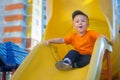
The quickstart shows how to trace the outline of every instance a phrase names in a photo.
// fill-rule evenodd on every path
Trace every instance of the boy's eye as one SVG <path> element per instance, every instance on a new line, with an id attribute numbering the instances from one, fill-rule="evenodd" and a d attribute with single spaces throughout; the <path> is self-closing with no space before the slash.
<path id="1" fill-rule="evenodd" d="M 85 22 L 85 20 L 81 20 L 81 22 Z"/>
<path id="2" fill-rule="evenodd" d="M 85 22 L 83 19 L 81 22 Z"/>
<path id="3" fill-rule="evenodd" d="M 76 21 L 76 23 L 83 22 L 85 22 L 85 20 L 81 20 L 83 21 Z"/>

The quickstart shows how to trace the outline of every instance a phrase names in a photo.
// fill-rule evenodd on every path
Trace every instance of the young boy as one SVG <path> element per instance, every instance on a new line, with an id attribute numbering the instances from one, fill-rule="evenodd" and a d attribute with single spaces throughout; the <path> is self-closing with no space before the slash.
<path id="1" fill-rule="evenodd" d="M 73 12 L 72 17 L 73 22 L 74 26 L 74 27 L 77 31 L 77 32 L 70 35 L 66 37 L 62 38 L 56 38 L 48 40 L 46 42 L 47 45 L 51 43 L 59 44 L 60 43 L 64 43 L 72 45 L 74 48 L 74 50 L 70 50 L 66 56 L 64 57 L 62 61 L 58 61 L 56 64 L 56 68 L 60 70 L 70 70 L 74 68 L 80 68 L 86 66 L 88 63 L 89 65 L 90 60 L 94 45 L 96 40 L 96 39 L 101 35 L 96 32 L 92 30 L 87 30 L 87 29 L 89 25 L 89 19 L 87 15 L 81 11 L 79 10 L 77 10 Z M 103 35 L 102 35 L 102 36 L 106 37 Z"/>

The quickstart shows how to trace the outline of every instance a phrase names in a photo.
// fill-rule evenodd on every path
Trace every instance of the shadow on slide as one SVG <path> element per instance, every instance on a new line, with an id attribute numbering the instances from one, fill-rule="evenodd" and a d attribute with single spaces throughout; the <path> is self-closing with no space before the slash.
<path id="1" fill-rule="evenodd" d="M 11 80 L 99 80 L 100 78 L 102 66 L 103 59 L 105 51 L 105 50 L 112 51 L 111 55 L 112 67 L 113 74 L 114 74 L 120 70 L 119 67 L 118 61 L 120 56 L 119 47 L 120 49 L 119 39 L 117 29 L 119 32 L 117 21 L 114 21 L 116 17 L 115 16 L 113 12 L 114 11 L 116 10 L 115 5 L 115 3 L 111 0 L 47 0 L 48 22 L 48 23 L 45 34 L 44 39 L 45 40 L 56 37 L 63 37 L 75 31 L 73 30 L 72 26 L 71 15 L 74 10 L 79 9 L 87 13 L 90 19 L 90 29 L 93 29 L 100 33 L 104 34 L 109 37 L 109 38 L 112 42 L 112 47 L 105 39 L 101 38 L 100 38 L 96 41 L 93 53 L 90 64 L 82 68 L 76 69 L 69 71 L 60 71 L 55 68 L 55 65 L 56 61 L 61 60 L 67 52 L 68 50 L 72 48 L 71 46 L 67 46 L 64 44 L 55 45 L 51 45 L 47 46 L 43 43 L 38 44 L 31 52 L 17 70 L 12 77 Z M 117 58 L 113 60 L 113 57 L 115 57 Z M 105 5 L 108 4 L 110 5 Z"/>

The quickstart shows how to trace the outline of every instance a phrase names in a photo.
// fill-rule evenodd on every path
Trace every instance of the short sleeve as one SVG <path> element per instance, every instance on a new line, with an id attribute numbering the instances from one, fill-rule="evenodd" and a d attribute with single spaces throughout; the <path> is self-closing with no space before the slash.
<path id="1" fill-rule="evenodd" d="M 73 40 L 72 40 L 74 35 L 72 33 L 71 35 L 64 37 L 64 42 L 67 44 L 71 44 Z"/>

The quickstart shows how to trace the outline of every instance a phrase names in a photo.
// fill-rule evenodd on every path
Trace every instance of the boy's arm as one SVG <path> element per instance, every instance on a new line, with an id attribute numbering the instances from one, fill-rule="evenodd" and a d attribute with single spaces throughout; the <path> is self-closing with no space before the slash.
<path id="1" fill-rule="evenodd" d="M 51 43 L 60 44 L 64 43 L 64 38 L 55 38 L 51 39 L 44 42 L 48 45 Z"/>

